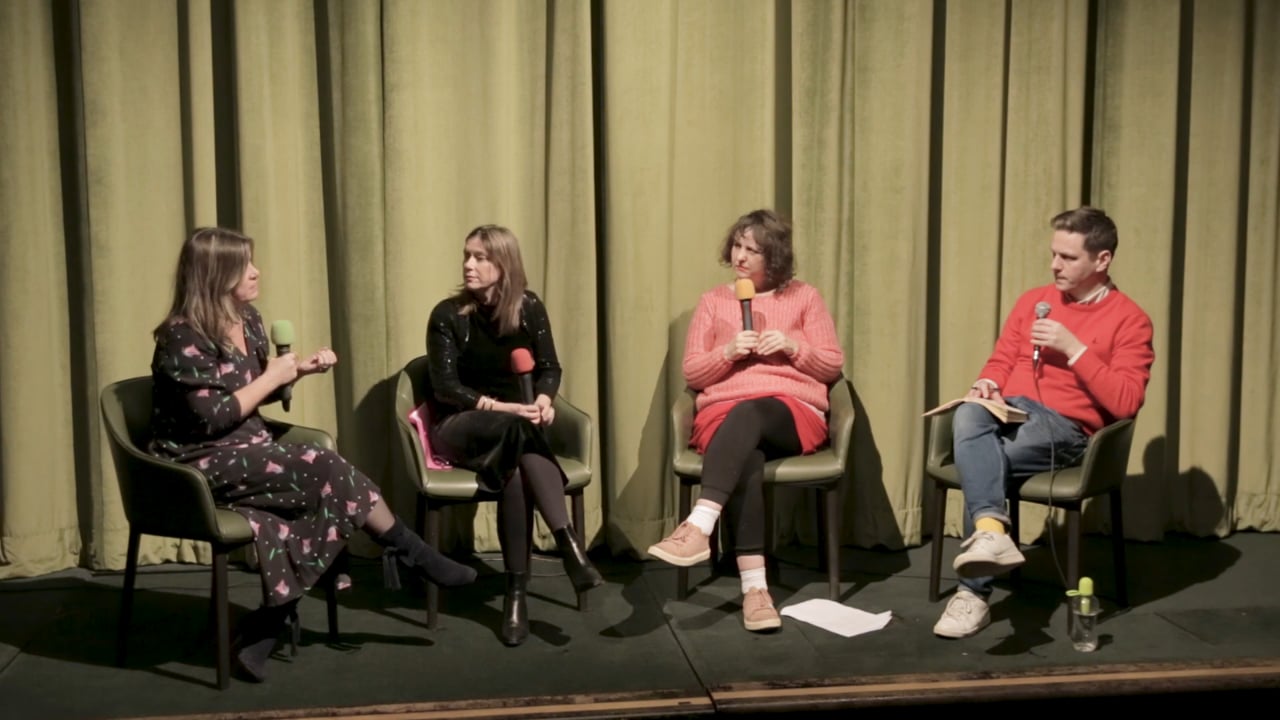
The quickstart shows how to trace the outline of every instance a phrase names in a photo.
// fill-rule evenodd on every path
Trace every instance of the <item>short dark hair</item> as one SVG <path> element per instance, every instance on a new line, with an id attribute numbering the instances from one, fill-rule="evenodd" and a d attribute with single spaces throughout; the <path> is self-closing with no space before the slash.
<path id="1" fill-rule="evenodd" d="M 795 264 L 791 238 L 792 226 L 789 220 L 773 210 L 761 209 L 743 215 L 730 227 L 722 244 L 720 258 L 722 264 L 728 266 L 732 264 L 732 251 L 735 240 L 749 230 L 764 255 L 765 263 L 765 279 L 770 289 L 783 288 L 795 275 Z"/>
<path id="2" fill-rule="evenodd" d="M 1051 227 L 1055 230 L 1084 235 L 1084 249 L 1093 256 L 1104 250 L 1114 255 L 1118 245 L 1118 233 L 1114 223 L 1103 210 L 1088 206 L 1083 206 L 1076 209 L 1062 212 L 1052 218 Z"/>

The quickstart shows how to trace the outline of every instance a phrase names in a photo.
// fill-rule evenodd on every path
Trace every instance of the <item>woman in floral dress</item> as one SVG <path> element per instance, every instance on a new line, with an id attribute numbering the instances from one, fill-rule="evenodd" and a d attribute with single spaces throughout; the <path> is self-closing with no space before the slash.
<path id="1" fill-rule="evenodd" d="M 263 585 L 263 606 L 247 615 L 237 630 L 236 668 L 253 681 L 265 679 L 265 664 L 298 600 L 328 570 L 353 533 L 359 528 L 420 574 L 441 585 L 459 585 L 474 581 L 476 570 L 448 559 L 422 540 L 388 509 L 376 485 L 336 452 L 316 446 L 277 443 L 258 411 L 263 404 L 281 399 L 281 391 L 304 375 L 327 372 L 338 360 L 332 350 L 324 347 L 304 359 L 288 352 L 271 358 L 261 316 L 250 303 L 257 298 L 260 273 L 252 262 L 253 240 L 239 233 L 221 228 L 199 228 L 186 240 L 179 257 L 172 308 L 154 332 L 152 453 L 198 468 L 209 481 L 215 501 L 245 516 L 253 530 Z"/>

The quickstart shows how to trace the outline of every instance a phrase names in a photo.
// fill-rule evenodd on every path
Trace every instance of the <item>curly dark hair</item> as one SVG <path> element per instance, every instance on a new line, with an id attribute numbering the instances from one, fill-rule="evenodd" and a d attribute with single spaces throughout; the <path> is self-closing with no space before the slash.
<path id="1" fill-rule="evenodd" d="M 720 251 L 720 261 L 722 265 L 731 266 L 733 245 L 737 238 L 749 230 L 763 253 L 765 262 L 765 278 L 769 289 L 783 289 L 795 275 L 795 264 L 792 246 L 792 226 L 789 220 L 773 210 L 761 209 L 743 215 L 728 230 Z"/>

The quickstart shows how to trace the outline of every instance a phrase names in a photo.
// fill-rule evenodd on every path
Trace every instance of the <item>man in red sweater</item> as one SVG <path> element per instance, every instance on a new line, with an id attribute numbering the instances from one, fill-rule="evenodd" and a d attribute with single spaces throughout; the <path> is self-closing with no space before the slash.
<path id="1" fill-rule="evenodd" d="M 933 629 L 938 637 L 959 638 L 975 634 L 990 624 L 989 601 L 992 577 L 1009 571 L 1025 562 L 1015 540 L 1008 535 L 1009 518 L 1005 510 L 1007 490 L 1037 473 L 1079 462 L 1091 434 L 1115 420 L 1134 417 L 1142 405 L 1154 358 L 1151 321 L 1145 312 L 1110 281 L 1109 270 L 1118 243 L 1115 223 L 1102 211 L 1088 206 L 1058 214 L 1052 219 L 1051 266 L 1054 283 L 1025 292 L 1010 312 L 992 354 L 969 391 L 969 396 L 991 398 L 1026 411 L 1030 419 L 1020 424 L 1002 423 L 978 403 L 958 405 L 953 420 L 953 452 L 965 499 L 964 541 L 953 565 L 962 583 Z"/>

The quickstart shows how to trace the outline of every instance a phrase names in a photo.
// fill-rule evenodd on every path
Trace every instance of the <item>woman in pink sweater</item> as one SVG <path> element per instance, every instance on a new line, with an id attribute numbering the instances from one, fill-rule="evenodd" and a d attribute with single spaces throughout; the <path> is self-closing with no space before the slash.
<path id="1" fill-rule="evenodd" d="M 795 279 L 790 223 L 771 210 L 757 210 L 741 217 L 727 232 L 720 253 L 721 262 L 734 270 L 737 283 L 718 286 L 702 295 L 688 329 L 683 369 L 688 386 L 698 392 L 691 444 L 703 457 L 702 492 L 692 512 L 671 535 L 648 549 L 650 555 L 679 566 L 690 566 L 709 558 L 709 537 L 724 508 L 733 532 L 743 595 L 743 623 L 748 631 L 770 631 L 782 625 L 769 593 L 765 577 L 763 467 L 767 459 L 813 452 L 827 440 L 828 385 L 840 376 L 844 359 L 830 314 L 816 288 Z M 749 325 L 741 298 L 751 298 Z"/>

